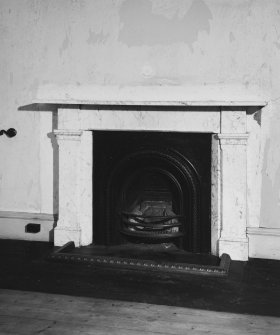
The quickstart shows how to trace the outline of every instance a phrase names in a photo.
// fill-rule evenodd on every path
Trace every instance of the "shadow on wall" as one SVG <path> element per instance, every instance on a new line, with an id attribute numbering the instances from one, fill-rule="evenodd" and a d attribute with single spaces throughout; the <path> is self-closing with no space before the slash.
<path id="1" fill-rule="evenodd" d="M 53 213 L 58 212 L 59 204 L 59 154 L 58 145 L 54 134 L 54 130 L 58 128 L 58 115 L 57 108 L 52 114 L 52 132 L 48 133 L 47 135 L 50 140 L 51 140 L 53 151 Z M 56 227 L 57 221 L 56 219 L 53 229 L 50 232 L 50 241 L 54 241 L 54 228 Z"/>

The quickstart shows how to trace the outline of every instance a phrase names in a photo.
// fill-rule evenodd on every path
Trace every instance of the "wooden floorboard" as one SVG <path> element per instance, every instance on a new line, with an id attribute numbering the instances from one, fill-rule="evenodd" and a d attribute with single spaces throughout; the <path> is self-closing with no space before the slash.
<path id="1" fill-rule="evenodd" d="M 209 311 L 187 308 L 141 303 L 82 297 L 33 292 L 0 289 L 0 334 L 57 334 L 61 335 L 68 334 L 121 334 L 126 335 L 153 334 L 184 335 L 189 334 L 193 335 L 200 334 L 232 334 L 236 335 L 253 334 L 267 335 L 272 334 L 280 335 L 280 318 L 275 317 L 228 313 Z"/>

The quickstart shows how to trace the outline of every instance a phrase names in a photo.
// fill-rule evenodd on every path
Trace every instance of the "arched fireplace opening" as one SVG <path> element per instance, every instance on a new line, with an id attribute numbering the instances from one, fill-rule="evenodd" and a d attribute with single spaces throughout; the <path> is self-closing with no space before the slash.
<path id="1" fill-rule="evenodd" d="M 94 203 L 93 242 L 98 245 L 117 245 L 129 243 L 144 243 L 149 244 L 172 243 L 182 250 L 193 252 L 210 252 L 210 194 L 211 136 L 206 134 L 159 133 L 137 132 L 94 132 L 94 155 L 95 159 L 94 184 L 94 191 L 96 195 Z"/>
<path id="2" fill-rule="evenodd" d="M 145 159 L 145 154 L 149 156 L 155 153 L 140 152 L 142 157 L 145 161 L 145 167 L 136 168 L 126 180 L 120 190 L 118 207 L 121 214 L 120 226 L 119 228 L 122 234 L 129 240 L 133 242 L 159 243 L 164 242 L 174 242 L 182 244 L 183 239 L 186 235 L 186 220 L 184 193 L 177 177 L 160 164 L 151 164 L 148 157 Z"/>

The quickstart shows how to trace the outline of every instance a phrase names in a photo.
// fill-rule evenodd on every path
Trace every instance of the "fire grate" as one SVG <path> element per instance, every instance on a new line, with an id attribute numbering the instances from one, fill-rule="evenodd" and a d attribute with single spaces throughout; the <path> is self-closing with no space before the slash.
<path id="1" fill-rule="evenodd" d="M 174 240 L 184 236 L 182 229 L 182 221 L 185 217 L 178 215 L 166 216 L 144 215 L 140 215 L 123 211 L 121 214 L 122 220 L 122 224 L 121 233 L 127 236 L 134 237 L 141 240 L 142 239 L 151 243 L 155 243 L 170 242 Z"/>

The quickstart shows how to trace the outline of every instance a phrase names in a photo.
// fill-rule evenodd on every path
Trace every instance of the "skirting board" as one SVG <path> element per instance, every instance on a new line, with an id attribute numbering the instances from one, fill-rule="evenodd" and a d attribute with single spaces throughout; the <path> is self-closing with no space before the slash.
<path id="1" fill-rule="evenodd" d="M 17 212 L 7 211 L 0 211 L 0 239 L 10 239 L 27 240 L 34 241 L 53 242 L 53 229 L 57 220 L 57 216 L 52 214 L 38 213 Z M 26 231 L 26 226 L 29 224 L 40 224 L 40 231 L 35 233 L 30 232 Z"/>
<path id="2" fill-rule="evenodd" d="M 249 240 L 249 257 L 254 258 L 258 258 L 271 259 L 280 260 L 280 229 L 272 228 L 263 228 L 247 228 L 247 233 Z"/>

